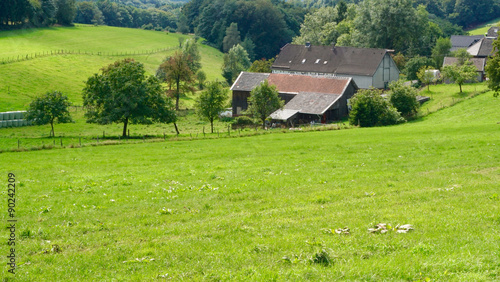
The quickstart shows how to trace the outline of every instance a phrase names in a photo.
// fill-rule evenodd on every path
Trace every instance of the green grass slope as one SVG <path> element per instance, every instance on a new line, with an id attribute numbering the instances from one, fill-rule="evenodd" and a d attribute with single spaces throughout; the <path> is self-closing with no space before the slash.
<path id="1" fill-rule="evenodd" d="M 15 58 L 35 57 L 28 60 L 0 65 L 0 111 L 20 110 L 25 109 L 33 97 L 52 90 L 58 90 L 68 95 L 73 103 L 81 105 L 81 91 L 87 78 L 112 62 L 128 57 L 132 57 L 143 63 L 149 74 L 153 74 L 164 58 L 174 52 L 179 44 L 179 38 L 188 38 L 184 35 L 152 31 L 101 26 L 77 26 L 68 28 L 68 27 L 0 32 L 0 61 Z M 203 70 L 207 73 L 208 80 L 221 79 L 220 71 L 222 60 L 222 54 L 213 48 L 200 44 Z M 46 54 L 64 49 L 65 54 L 53 55 Z M 165 51 L 155 52 L 160 49 Z"/>
<path id="2" fill-rule="evenodd" d="M 471 35 L 483 35 L 487 33 L 488 29 L 492 26 L 496 25 L 498 26 L 500 19 L 500 18 L 498 18 L 489 22 L 479 26 L 473 29 L 466 31 Z"/>
<path id="3" fill-rule="evenodd" d="M 10 153 L 3 153 L 0 168 L 5 184 L 8 171 L 16 175 L 17 254 L 18 262 L 16 281 L 90 280 L 153 280 L 161 278 L 180 280 L 327 281 L 332 280 L 369 281 L 494 281 L 500 278 L 499 235 L 500 229 L 500 167 L 498 100 L 486 93 L 432 114 L 417 122 L 391 127 L 304 133 L 274 134 L 253 137 L 179 142 L 148 143 L 123 146 L 106 146 Z M 415 228 L 409 233 L 370 234 L 367 229 L 379 223 L 410 224 Z M 350 235 L 332 234 L 331 229 L 350 227 Z M 0 276 L 8 278 L 7 267 L 2 267 Z M 7 212 L 2 212 L 0 221 L 7 222 Z M 8 196 L 5 188 L 0 194 L 6 202 Z M 8 246 L 3 244 L 2 253 L 8 254 Z"/>

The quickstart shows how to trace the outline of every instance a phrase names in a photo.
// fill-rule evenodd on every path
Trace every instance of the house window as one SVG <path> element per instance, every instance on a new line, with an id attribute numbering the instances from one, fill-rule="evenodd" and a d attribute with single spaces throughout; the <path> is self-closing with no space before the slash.
<path id="1" fill-rule="evenodd" d="M 242 108 L 241 107 L 237 107 L 236 112 L 237 115 L 240 115 L 241 113 Z"/>

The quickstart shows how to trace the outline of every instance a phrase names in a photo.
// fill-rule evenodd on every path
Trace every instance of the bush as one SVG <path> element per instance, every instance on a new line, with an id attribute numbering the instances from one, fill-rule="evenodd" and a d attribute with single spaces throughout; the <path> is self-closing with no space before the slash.
<path id="1" fill-rule="evenodd" d="M 353 125 L 358 125 L 362 127 L 368 127 L 390 125 L 404 122 L 404 120 L 394 106 L 392 106 L 388 100 L 381 96 L 381 91 L 374 89 L 364 89 L 358 91 L 350 101 L 352 109 L 349 115 L 349 122 Z"/>
<path id="2" fill-rule="evenodd" d="M 247 116 L 240 116 L 235 118 L 233 124 L 241 126 L 248 125 L 254 125 L 254 123 L 253 119 Z"/>
<path id="3" fill-rule="evenodd" d="M 407 119 L 412 117 L 416 115 L 418 111 L 420 105 L 417 99 L 417 90 L 411 86 L 407 86 L 401 81 L 395 81 L 389 85 L 391 92 L 390 101 L 395 108 L 400 112 L 403 117 Z"/>

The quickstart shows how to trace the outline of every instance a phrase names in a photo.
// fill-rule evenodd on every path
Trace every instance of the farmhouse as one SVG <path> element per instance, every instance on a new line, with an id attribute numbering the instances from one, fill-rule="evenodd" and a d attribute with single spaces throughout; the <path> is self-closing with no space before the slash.
<path id="1" fill-rule="evenodd" d="M 475 58 L 486 58 L 493 55 L 493 41 L 496 39 L 493 37 L 484 37 L 472 45 L 467 49 L 468 53 Z"/>
<path id="2" fill-rule="evenodd" d="M 287 44 L 281 50 L 272 66 L 272 73 L 283 73 L 322 76 L 345 77 L 352 77 L 354 81 L 359 88 L 386 88 L 390 82 L 399 79 L 399 71 L 394 61 L 390 55 L 391 50 L 380 49 L 327 46 L 299 45 Z"/>
<path id="3" fill-rule="evenodd" d="M 266 80 L 272 85 L 276 86 L 280 96 L 285 101 L 285 106 L 283 110 L 274 113 L 270 116 L 276 120 L 287 121 L 293 119 L 297 121 L 308 122 L 313 121 L 326 122 L 340 119 L 348 114 L 348 99 L 352 97 L 358 88 L 352 78 L 336 77 L 314 77 L 305 75 L 289 74 L 267 73 L 258 73 L 242 72 L 231 87 L 233 98 L 232 100 L 233 116 L 241 115 L 248 108 L 248 104 L 247 100 L 252 90 Z"/>
<path id="4" fill-rule="evenodd" d="M 484 38 L 484 35 L 475 35 L 471 36 L 459 35 L 452 35 L 450 39 L 452 47 L 451 47 L 450 51 L 455 51 L 459 49 L 467 49 L 477 42 L 483 38 Z"/>

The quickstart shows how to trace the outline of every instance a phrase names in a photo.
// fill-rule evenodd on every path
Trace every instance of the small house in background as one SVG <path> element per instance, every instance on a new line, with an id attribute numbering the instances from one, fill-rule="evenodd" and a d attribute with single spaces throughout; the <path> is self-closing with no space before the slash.
<path id="1" fill-rule="evenodd" d="M 285 103 L 284 109 L 277 111 L 270 116 L 274 119 L 294 124 L 301 123 L 308 123 L 312 121 L 325 123 L 338 120 L 348 115 L 348 101 L 354 94 L 358 88 L 352 78 L 334 77 L 316 77 L 304 75 L 290 74 L 266 73 L 258 73 L 242 72 L 231 87 L 233 97 L 232 102 L 233 112 L 233 116 L 241 116 L 248 107 L 248 99 L 252 90 L 266 80 L 272 85 L 276 87 L 281 98 Z"/>
<path id="2" fill-rule="evenodd" d="M 489 28 L 485 36 L 488 37 L 492 37 L 496 38 L 498 37 L 498 33 L 500 29 L 500 28 L 496 26 L 493 26 Z"/>
<path id="3" fill-rule="evenodd" d="M 365 48 L 327 46 L 300 45 L 287 44 L 281 50 L 271 68 L 273 73 L 290 74 L 296 74 L 316 76 L 345 77 L 352 77 L 354 81 L 359 88 L 386 88 L 390 82 L 395 81 L 399 79 L 399 70 L 390 54 L 392 50 Z"/>
<path id="4" fill-rule="evenodd" d="M 485 72 L 486 58 L 471 58 L 470 60 L 472 63 L 477 69 L 478 74 L 477 77 L 477 82 L 481 82 L 485 80 Z M 445 57 L 444 59 L 443 66 L 458 64 L 458 59 L 454 57 Z"/>

